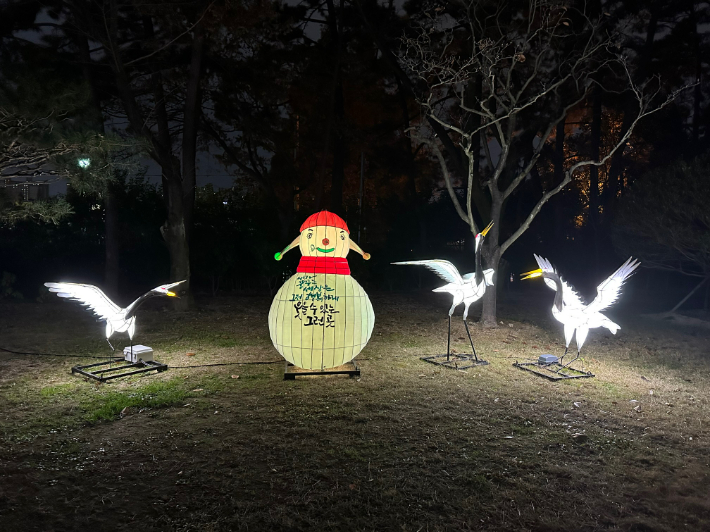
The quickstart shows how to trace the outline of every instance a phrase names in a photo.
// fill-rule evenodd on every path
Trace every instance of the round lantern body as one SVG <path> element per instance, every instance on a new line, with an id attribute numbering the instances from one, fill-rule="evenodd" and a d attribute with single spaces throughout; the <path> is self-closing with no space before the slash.
<path id="1" fill-rule="evenodd" d="M 375 318 L 371 302 L 362 287 L 349 275 L 326 273 L 297 273 L 282 286 L 273 300 L 269 315 L 269 325 L 272 342 L 281 355 L 295 366 L 306 369 L 324 369 L 336 367 L 351 361 L 360 352 L 370 339 L 373 330 Z"/>

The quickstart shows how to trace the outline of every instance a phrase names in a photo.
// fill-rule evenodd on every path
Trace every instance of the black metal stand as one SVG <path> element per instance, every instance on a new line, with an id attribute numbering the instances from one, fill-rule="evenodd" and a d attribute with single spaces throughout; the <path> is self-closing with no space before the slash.
<path id="1" fill-rule="evenodd" d="M 360 377 L 361 373 L 360 368 L 354 360 L 343 365 L 344 366 L 351 366 L 353 369 L 337 370 L 321 370 L 323 371 L 309 370 L 295 371 L 291 368 L 296 368 L 296 366 L 286 360 L 284 372 L 284 380 L 295 380 L 296 376 L 311 376 L 334 375 L 348 375 L 350 378 L 355 377 Z"/>
<path id="2" fill-rule="evenodd" d="M 77 374 L 102 382 L 122 377 L 154 371 L 161 372 L 168 370 L 168 365 L 155 361 L 140 361 L 136 363 L 120 364 L 114 365 L 115 361 L 111 360 L 107 362 L 102 362 L 80 366 L 74 366 L 71 370 L 72 374 Z M 106 369 L 92 369 L 95 368 L 100 368 L 107 365 L 111 366 Z"/>
<path id="3" fill-rule="evenodd" d="M 516 367 L 552 381 L 556 381 L 581 378 L 587 378 L 596 377 L 592 373 L 574 369 L 568 366 L 557 363 L 546 364 L 542 364 L 538 362 L 516 362 L 512 365 Z"/>
<path id="4" fill-rule="evenodd" d="M 420 359 L 429 363 L 456 370 L 463 370 L 478 366 L 484 366 L 489 364 L 487 361 L 476 359 L 471 355 L 445 355 L 435 355 L 423 357 L 420 357 Z M 440 361 L 441 358 L 446 358 L 446 360 Z"/>
<path id="5" fill-rule="evenodd" d="M 467 334 L 474 354 L 470 355 L 463 354 L 451 355 L 450 350 L 451 328 L 451 315 L 449 315 L 448 324 L 447 353 L 444 355 L 433 355 L 420 358 L 422 360 L 437 365 L 456 370 L 463 370 L 478 366 L 484 366 L 489 364 L 487 361 L 478 359 L 475 350 L 466 320 L 464 322 Z M 445 361 L 437 360 L 446 357 Z"/>

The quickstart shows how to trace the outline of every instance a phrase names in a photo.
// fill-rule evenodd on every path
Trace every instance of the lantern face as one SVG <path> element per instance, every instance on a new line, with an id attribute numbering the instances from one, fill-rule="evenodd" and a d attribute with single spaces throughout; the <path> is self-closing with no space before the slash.
<path id="1" fill-rule="evenodd" d="M 350 242 L 349 235 L 345 229 L 329 226 L 316 226 L 307 228 L 301 232 L 299 247 L 303 256 L 320 257 L 328 257 L 345 258 L 349 252 Z"/>

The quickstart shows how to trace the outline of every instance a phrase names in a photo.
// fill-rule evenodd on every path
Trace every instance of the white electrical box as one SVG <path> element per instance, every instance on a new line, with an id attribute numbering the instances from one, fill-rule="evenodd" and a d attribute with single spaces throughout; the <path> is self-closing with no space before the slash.
<path id="1" fill-rule="evenodd" d="M 142 345 L 133 345 L 131 353 L 131 347 L 125 347 L 123 352 L 125 360 L 134 363 L 138 362 L 139 360 L 148 361 L 153 361 L 153 351 L 150 347 Z"/>

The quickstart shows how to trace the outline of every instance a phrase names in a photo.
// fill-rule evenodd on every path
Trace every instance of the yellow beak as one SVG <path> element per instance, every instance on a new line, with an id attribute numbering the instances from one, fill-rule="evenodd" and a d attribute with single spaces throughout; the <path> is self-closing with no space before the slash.
<path id="1" fill-rule="evenodd" d="M 491 228 L 494 224 L 493 222 L 490 222 L 487 227 L 480 232 L 480 234 L 481 234 L 485 237 L 490 230 Z"/>
<path id="2" fill-rule="evenodd" d="M 167 296 L 173 297 L 177 297 L 177 294 L 173 292 L 169 291 L 165 294 L 167 294 Z"/>
<path id="3" fill-rule="evenodd" d="M 523 273 L 521 275 L 521 280 L 525 280 L 527 279 L 534 278 L 542 276 L 543 273 L 541 269 L 537 269 L 532 271 Z"/>

